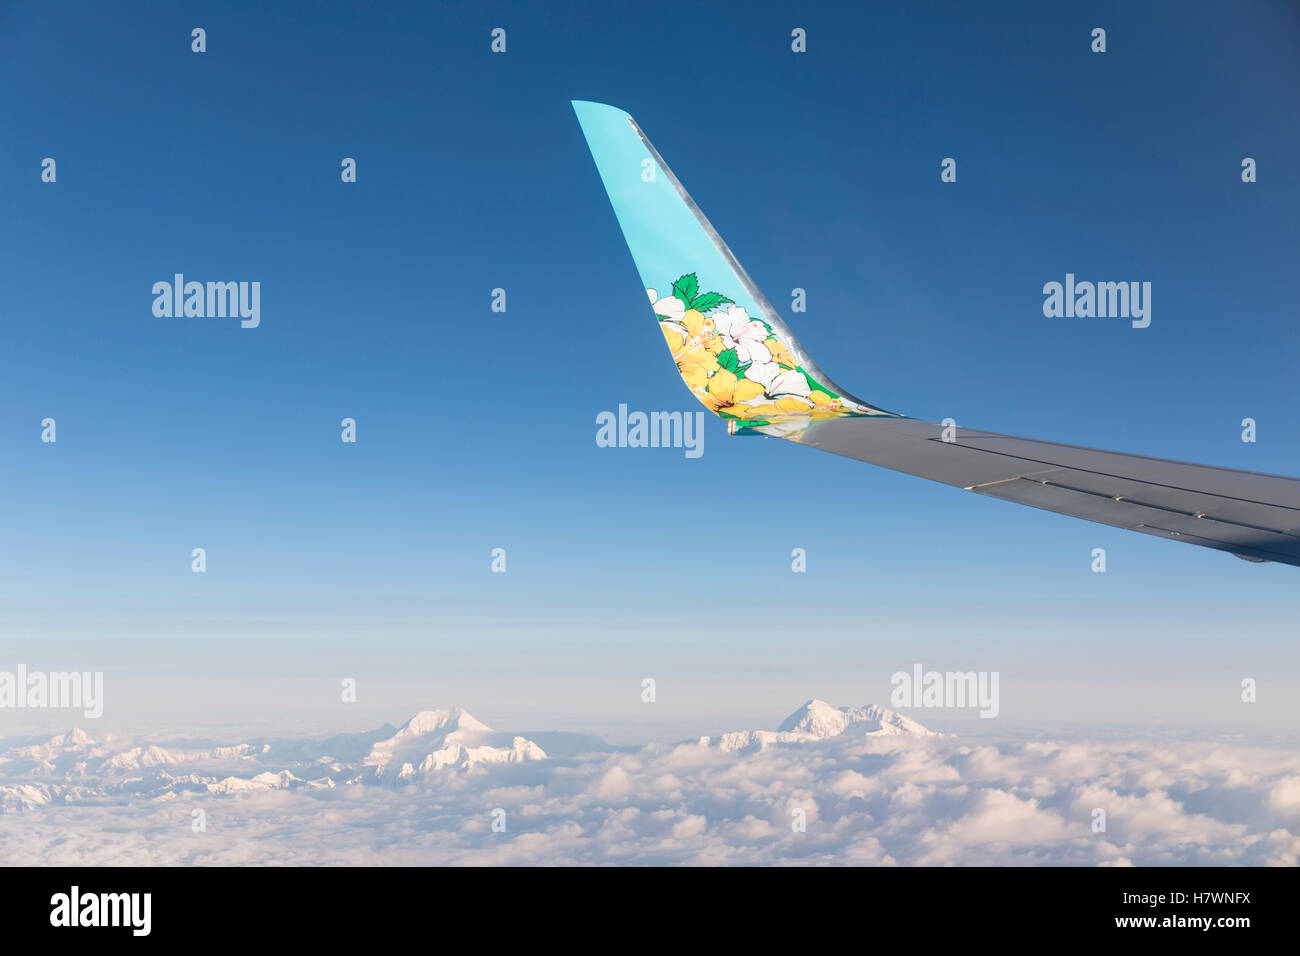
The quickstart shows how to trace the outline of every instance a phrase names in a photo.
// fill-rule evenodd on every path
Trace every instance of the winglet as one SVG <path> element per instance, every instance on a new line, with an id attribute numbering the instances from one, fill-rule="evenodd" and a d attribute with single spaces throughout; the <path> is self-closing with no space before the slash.
<path id="1" fill-rule="evenodd" d="M 729 422 L 729 430 L 853 416 L 894 416 L 845 392 L 816 366 L 630 115 L 614 106 L 575 100 L 573 106 L 656 317 L 684 383 L 706 407 Z"/>

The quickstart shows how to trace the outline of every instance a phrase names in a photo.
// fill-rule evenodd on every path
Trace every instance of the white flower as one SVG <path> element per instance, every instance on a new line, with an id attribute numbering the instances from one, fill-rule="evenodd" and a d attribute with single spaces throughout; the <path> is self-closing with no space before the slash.
<path id="1" fill-rule="evenodd" d="M 751 362 L 757 364 L 772 364 L 772 354 L 761 339 L 750 336 L 745 336 L 736 341 L 735 347 L 739 365 L 743 365 Z"/>
<path id="2" fill-rule="evenodd" d="M 715 327 L 722 335 L 726 348 L 735 349 L 739 365 L 770 363 L 772 359 L 771 352 L 764 343 L 768 334 L 766 326 L 761 322 L 750 318 L 745 309 L 732 305 L 725 310 L 714 313 L 712 317 Z"/>
<path id="3" fill-rule="evenodd" d="M 733 304 L 724 311 L 720 310 L 714 313 L 712 317 L 718 330 L 725 338 L 734 340 L 751 321 L 746 310 Z M 734 341 L 727 341 L 728 347 L 734 347 Z"/>
<path id="4" fill-rule="evenodd" d="M 686 304 L 681 300 L 673 296 L 669 296 L 658 300 L 653 300 L 653 308 L 656 315 L 671 319 L 680 322 L 684 317 L 686 310 Z M 646 290 L 651 294 L 655 290 Z"/>
<path id="5" fill-rule="evenodd" d="M 745 377 L 764 386 L 766 391 L 769 384 L 777 377 L 781 370 L 777 363 L 769 361 L 765 362 L 754 362 L 745 372 Z"/>
<path id="6" fill-rule="evenodd" d="M 770 397 L 778 397 L 784 395 L 803 397 L 809 396 L 812 390 L 803 374 L 794 370 L 783 370 L 766 384 L 765 393 Z"/>

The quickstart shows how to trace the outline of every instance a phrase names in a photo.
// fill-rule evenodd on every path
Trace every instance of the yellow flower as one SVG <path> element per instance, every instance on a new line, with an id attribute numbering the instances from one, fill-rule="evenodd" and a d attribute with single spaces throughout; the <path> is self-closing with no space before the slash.
<path id="1" fill-rule="evenodd" d="M 746 378 L 739 381 L 736 385 L 734 395 L 734 399 L 737 403 L 749 401 L 759 397 L 764 393 L 764 389 L 763 385 Z"/>
<path id="2" fill-rule="evenodd" d="M 684 348 L 688 351 L 702 350 L 708 352 L 715 356 L 721 353 L 726 348 L 721 336 L 713 330 L 712 319 L 703 317 L 698 311 L 691 310 L 686 313 L 686 319 L 680 328 L 684 328 L 688 334 L 673 352 Z"/>
<path id="3" fill-rule="evenodd" d="M 705 388 L 710 380 L 707 371 L 703 366 L 693 362 L 680 361 L 677 363 L 682 379 L 693 388 Z"/>
<path id="4" fill-rule="evenodd" d="M 822 408 L 830 408 L 835 400 L 832 396 L 822 391 L 814 389 L 808 397 L 813 402 L 815 407 Z"/>
<path id="5" fill-rule="evenodd" d="M 686 341 L 686 337 L 681 328 L 672 324 L 660 322 L 660 327 L 670 350 L 674 355 L 680 350 Z"/>
<path id="6" fill-rule="evenodd" d="M 675 355 L 679 365 L 686 364 L 697 364 L 709 372 L 716 371 L 720 368 L 714 353 L 707 350 L 700 342 L 688 341 L 686 349 Z"/>
<path id="7" fill-rule="evenodd" d="M 765 344 L 772 356 L 772 361 L 776 362 L 789 368 L 794 368 L 797 364 L 785 345 L 774 336 L 766 339 Z"/>
<path id="8" fill-rule="evenodd" d="M 777 399 L 776 404 L 780 409 L 791 412 L 806 411 L 814 406 L 808 400 L 795 396 L 788 395 Z"/>
<path id="9" fill-rule="evenodd" d="M 711 395 L 723 402 L 730 403 L 734 400 L 734 393 L 737 381 L 736 376 L 728 370 L 722 369 L 713 374 L 708 381 L 708 390 Z"/>

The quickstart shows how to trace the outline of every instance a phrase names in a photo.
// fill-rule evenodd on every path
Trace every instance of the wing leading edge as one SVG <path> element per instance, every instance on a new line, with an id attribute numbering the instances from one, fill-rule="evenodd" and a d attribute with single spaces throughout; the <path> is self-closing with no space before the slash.
<path id="1" fill-rule="evenodd" d="M 602 104 L 574 102 L 575 109 L 670 352 L 688 389 L 736 433 L 761 433 L 985 495 L 1108 525 L 1225 551 L 1250 561 L 1273 561 L 1300 567 L 1300 479 L 1117 453 L 923 422 L 889 413 L 842 390 L 814 363 L 629 115 Z"/>

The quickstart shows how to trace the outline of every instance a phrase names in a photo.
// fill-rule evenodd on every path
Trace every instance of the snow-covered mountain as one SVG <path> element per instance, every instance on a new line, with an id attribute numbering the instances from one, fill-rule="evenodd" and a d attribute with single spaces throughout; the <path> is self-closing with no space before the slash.
<path id="1" fill-rule="evenodd" d="M 490 728 L 458 706 L 447 710 L 428 710 L 417 713 L 390 737 L 375 743 L 363 761 L 365 765 L 381 766 L 421 758 L 433 750 L 452 745 L 478 745 L 493 732 Z"/>
<path id="2" fill-rule="evenodd" d="M 713 737 L 706 736 L 699 739 L 699 745 L 714 747 L 725 752 L 753 753 L 773 744 L 795 744 L 813 742 L 841 736 L 884 737 L 892 736 L 933 737 L 941 735 L 892 710 L 875 705 L 836 708 L 822 700 L 813 698 L 808 701 L 783 721 L 776 731 L 755 730 L 726 733 Z"/>
<path id="3" fill-rule="evenodd" d="M 203 784 L 209 794 L 225 794 L 272 789 L 329 789 L 335 786 L 334 781 L 328 778 L 305 780 L 298 777 L 286 769 L 278 773 L 268 771 L 257 774 L 250 778 L 243 778 L 231 776 L 217 782 Z"/>
<path id="4" fill-rule="evenodd" d="M 0 740 L 0 813 L 32 811 L 51 805 L 129 800 L 161 802 L 182 798 L 237 797 L 277 791 L 317 791 L 352 785 L 418 785 L 426 781 L 486 772 L 511 773 L 510 767 L 531 762 L 614 752 L 598 737 L 552 732 L 537 734 L 556 750 L 551 754 L 530 736 L 494 731 L 461 707 L 420 711 L 398 728 L 386 725 L 373 731 L 312 740 L 262 740 L 226 745 L 203 741 L 156 741 L 91 735 L 80 729 L 52 737 Z M 755 730 L 701 738 L 698 743 L 741 755 L 757 752 L 773 744 L 801 744 L 836 737 L 933 736 L 932 731 L 883 707 L 835 708 L 821 700 L 810 700 L 787 718 L 776 731 Z"/>
<path id="5" fill-rule="evenodd" d="M 782 722 L 777 731 L 807 733 L 819 739 L 850 733 L 878 736 L 898 735 L 939 736 L 936 732 L 929 730 L 917 722 L 890 709 L 875 705 L 835 708 L 821 699 L 811 699 Z"/>
<path id="6" fill-rule="evenodd" d="M 109 735 L 97 739 L 79 729 L 49 738 L 0 740 L 0 812 L 25 811 L 51 804 L 88 803 L 124 798 L 158 802 L 185 796 L 229 796 L 277 790 L 324 790 L 347 784 L 413 782 L 432 775 L 547 759 L 547 754 L 538 744 L 522 736 L 497 733 L 462 708 L 420 711 L 397 730 L 389 725 L 367 733 L 338 735 L 318 741 L 263 741 L 214 746 L 122 739 Z M 602 744 L 597 738 L 579 738 Z"/>
<path id="7" fill-rule="evenodd" d="M 449 710 L 433 710 L 419 712 L 390 738 L 377 742 L 361 763 L 373 779 L 405 781 L 448 769 L 464 771 L 483 764 L 508 763 L 547 759 L 547 754 L 535 743 L 521 736 L 511 738 L 509 746 L 495 746 L 490 742 L 494 731 L 458 706 Z"/>
<path id="8" fill-rule="evenodd" d="M 149 744 L 132 744 L 120 741 L 110 735 L 98 741 L 78 727 L 66 733 L 33 743 L 20 744 L 0 753 L 0 774 L 45 777 L 62 775 L 80 777 L 108 774 L 120 771 L 136 771 L 168 765 L 223 761 L 238 762 L 252 756 L 256 750 L 249 744 L 193 749 L 180 749 Z"/>

